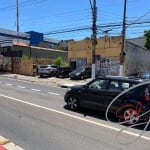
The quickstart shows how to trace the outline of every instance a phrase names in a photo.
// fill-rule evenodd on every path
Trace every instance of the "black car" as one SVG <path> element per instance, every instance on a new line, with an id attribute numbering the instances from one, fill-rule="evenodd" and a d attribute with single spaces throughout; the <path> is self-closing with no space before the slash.
<path id="1" fill-rule="evenodd" d="M 59 78 L 68 78 L 69 77 L 69 73 L 72 71 L 71 68 L 72 67 L 67 67 L 61 66 L 57 68 L 56 77 Z"/>
<path id="2" fill-rule="evenodd" d="M 129 88 L 142 82 L 142 80 L 134 79 L 130 79 L 126 77 L 99 77 L 95 79 L 84 85 L 76 86 L 71 87 L 66 93 L 64 97 L 64 99 L 69 109 L 74 110 L 78 109 L 79 107 L 83 107 L 97 110 L 101 111 L 106 112 L 106 110 L 111 101 L 119 94 L 123 91 Z M 108 112 L 115 114 L 118 119 L 118 120 L 122 121 L 131 119 L 131 115 L 133 119 L 133 114 L 128 115 L 130 114 L 127 112 L 136 107 L 138 103 L 137 103 L 139 96 L 138 94 L 141 92 L 133 90 L 129 92 L 120 97 L 119 100 L 115 101 Z M 132 119 L 133 120 L 129 123 L 132 123 L 136 121 Z"/>
<path id="3" fill-rule="evenodd" d="M 74 70 L 69 74 L 71 80 L 72 79 L 81 79 L 81 80 L 86 78 L 90 78 L 91 76 L 91 67 L 79 67 Z"/>

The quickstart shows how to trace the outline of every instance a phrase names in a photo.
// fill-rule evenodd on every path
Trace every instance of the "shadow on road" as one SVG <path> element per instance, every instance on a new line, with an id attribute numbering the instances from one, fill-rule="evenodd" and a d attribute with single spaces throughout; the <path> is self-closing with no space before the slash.
<path id="1" fill-rule="evenodd" d="M 92 110 L 84 108 L 81 108 L 75 111 L 74 112 L 78 113 L 82 115 L 86 118 L 87 116 L 97 118 L 98 119 L 107 121 L 105 115 L 105 113 L 104 112 Z M 112 114 L 108 114 L 108 116 L 109 120 L 113 123 L 117 123 L 118 121 L 116 117 L 114 117 L 116 116 Z M 140 125 L 133 127 L 132 128 L 140 130 L 143 130 L 146 124 L 142 125 Z M 73 111 L 72 110 L 70 110 L 66 105 L 63 107 L 69 111 Z M 150 131 L 150 124 L 147 129 L 146 130 L 146 131 Z M 124 127 L 128 127 L 130 125 L 123 125 Z"/>

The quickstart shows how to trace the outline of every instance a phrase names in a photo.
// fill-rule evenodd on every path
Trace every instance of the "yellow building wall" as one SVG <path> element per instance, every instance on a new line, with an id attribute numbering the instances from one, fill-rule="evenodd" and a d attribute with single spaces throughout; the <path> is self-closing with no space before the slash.
<path id="1" fill-rule="evenodd" d="M 49 59 L 35 59 L 23 57 L 13 57 L 12 60 L 12 72 L 17 74 L 32 75 L 36 73 L 37 69 L 37 65 L 44 64 L 49 64 L 53 63 L 53 61 Z"/>
<path id="2" fill-rule="evenodd" d="M 98 38 L 97 41 L 96 49 L 95 51 L 96 55 L 99 55 L 103 57 L 115 57 L 120 55 L 121 49 L 121 37 L 101 37 L 103 38 Z M 88 40 L 76 41 L 70 41 L 68 44 L 68 58 L 69 60 L 73 58 L 87 58 L 87 63 L 92 63 L 92 44 L 90 39 L 86 39 Z"/>
<path id="3" fill-rule="evenodd" d="M 69 59 L 80 58 L 86 58 L 87 60 L 88 65 L 90 62 L 91 64 L 92 58 L 91 60 L 92 51 L 90 50 L 81 50 L 83 51 L 79 50 L 81 51 L 68 51 L 68 59 L 71 60 Z"/>

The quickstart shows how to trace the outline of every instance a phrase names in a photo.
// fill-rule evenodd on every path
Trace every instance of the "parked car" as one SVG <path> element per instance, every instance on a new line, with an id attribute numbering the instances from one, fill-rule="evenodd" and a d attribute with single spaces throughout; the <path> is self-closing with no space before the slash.
<path id="1" fill-rule="evenodd" d="M 53 76 L 56 74 L 57 68 L 59 66 L 55 65 L 51 64 L 52 65 L 39 65 L 38 68 L 38 74 L 40 77 L 44 77 Z"/>
<path id="2" fill-rule="evenodd" d="M 91 76 L 91 67 L 80 67 L 72 71 L 69 75 L 70 79 L 81 79 L 81 80 L 86 78 L 90 78 Z"/>
<path id="3" fill-rule="evenodd" d="M 146 80 L 150 80 L 150 71 L 142 71 L 144 72 L 140 72 L 138 75 L 139 78 Z"/>
<path id="4" fill-rule="evenodd" d="M 64 96 L 64 100 L 66 104 L 69 109 L 74 110 L 78 109 L 79 107 L 83 107 L 87 108 L 104 112 L 106 112 L 106 110 L 111 101 L 119 94 L 123 91 L 133 86 L 142 82 L 142 80 L 136 79 L 130 79 L 126 77 L 99 77 L 95 79 L 84 85 L 74 86 L 70 88 L 69 89 Z M 116 101 L 114 102 L 109 111 L 109 113 L 114 114 L 118 120 L 125 121 L 130 121 L 130 123 L 132 123 L 139 120 L 135 117 L 137 119 L 133 120 L 134 116 L 132 115 L 136 114 L 137 115 L 136 113 L 127 113 L 133 111 L 137 104 L 139 96 L 140 91 L 139 89 L 137 90 L 133 90 L 125 94 Z"/>
<path id="5" fill-rule="evenodd" d="M 59 78 L 68 78 L 69 77 L 69 73 L 72 71 L 71 68 L 72 67 L 67 67 L 61 66 L 57 68 L 56 77 Z"/>

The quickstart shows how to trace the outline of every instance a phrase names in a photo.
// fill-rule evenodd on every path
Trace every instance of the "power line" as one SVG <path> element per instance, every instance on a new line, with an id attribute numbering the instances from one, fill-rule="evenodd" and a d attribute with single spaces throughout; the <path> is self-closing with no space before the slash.
<path id="1" fill-rule="evenodd" d="M 46 1 L 49 1 L 47 0 L 32 0 L 30 1 L 26 0 L 26 1 L 19 3 L 20 7 L 23 7 L 35 4 L 42 3 Z M 0 10 L 7 10 L 12 9 L 16 9 L 16 5 L 14 4 L 15 5 L 10 5 L 5 7 L 1 7 Z"/>
<path id="2" fill-rule="evenodd" d="M 93 28 L 90 26 L 83 26 L 85 27 L 80 27 L 72 28 L 68 29 L 70 28 L 65 29 L 52 31 L 46 32 L 45 31 L 44 35 L 57 34 L 70 32 L 74 32 L 84 30 L 90 30 Z M 122 23 L 110 23 L 112 24 L 109 24 L 105 25 L 107 24 L 103 25 L 97 25 L 97 30 L 100 30 L 104 28 L 109 28 L 113 30 L 114 29 L 121 29 L 122 25 Z M 142 22 L 134 22 L 126 23 L 126 25 L 131 26 L 131 25 L 135 27 L 141 27 L 141 25 L 142 24 L 150 24 L 150 21 L 146 21 Z M 135 26 L 136 25 L 140 25 L 140 26 Z"/>
<path id="3" fill-rule="evenodd" d="M 92 28 L 90 27 L 78 27 L 80 28 L 71 29 L 67 29 L 55 31 L 50 32 L 46 33 L 44 33 L 44 35 L 55 34 L 63 33 L 72 32 L 84 30 L 88 30 Z"/>

